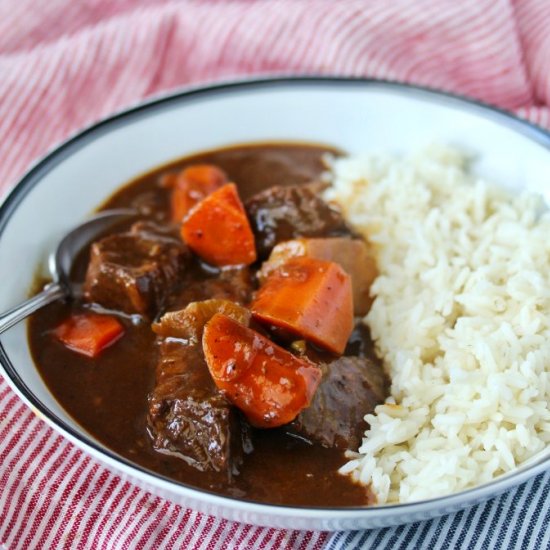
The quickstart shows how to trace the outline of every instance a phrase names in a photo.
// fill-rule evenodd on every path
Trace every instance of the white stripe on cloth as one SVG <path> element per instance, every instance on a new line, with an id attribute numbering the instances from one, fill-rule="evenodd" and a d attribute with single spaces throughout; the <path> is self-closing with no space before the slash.
<path id="1" fill-rule="evenodd" d="M 253 74 L 288 73 L 340 74 L 396 79 L 462 93 L 514 111 L 531 122 L 550 128 L 550 3 L 544 0 L 465 0 L 458 3 L 445 0 L 347 0 L 340 2 L 304 0 L 249 1 L 189 0 L 140 0 L 98 0 L 68 1 L 3 0 L 0 9 L 0 194 L 10 188 L 33 160 L 79 128 L 150 95 L 192 83 Z M 34 417 L 0 379 L 0 542 L 13 550 L 54 546 L 62 548 L 202 548 L 281 548 L 310 550 L 321 548 L 327 539 L 326 533 L 304 533 L 244 525 L 204 516 L 150 495 L 122 481 L 63 440 Z M 548 476 L 490 503 L 440 520 L 374 532 L 337 534 L 330 539 L 329 547 L 349 538 L 348 545 L 368 543 L 376 547 L 412 548 L 429 542 L 434 548 L 505 546 L 534 541 L 541 548 L 548 545 L 548 513 L 534 502 L 548 505 Z"/>
<path id="2" fill-rule="evenodd" d="M 93 548 L 107 548 L 106 540 L 110 541 L 109 534 L 121 523 L 126 521 L 127 514 L 131 504 L 139 492 L 136 488 L 128 484 L 120 483 L 111 497 L 105 505 L 107 509 L 103 514 L 101 518 L 101 522 L 97 522 L 93 529 L 89 532 L 88 539 L 92 541 L 90 545 Z"/>
<path id="3" fill-rule="evenodd" d="M 41 516 L 34 524 L 32 536 L 29 540 L 28 548 L 51 548 L 56 547 L 50 541 L 58 535 L 63 535 L 67 521 L 74 512 L 77 501 L 74 500 L 74 488 L 77 480 L 85 475 L 90 459 L 86 457 L 82 461 L 80 452 L 74 452 L 64 470 L 58 470 L 56 481 L 49 489 L 49 499 L 45 500 Z M 63 532 L 59 532 L 60 523 L 63 527 Z M 64 519 L 59 523 L 59 517 Z"/>
<path id="4" fill-rule="evenodd" d="M 70 452 L 59 435 L 55 442 L 44 445 L 44 451 L 37 458 L 41 468 L 34 468 L 26 482 L 21 484 L 20 488 L 10 504 L 6 518 L 6 528 L 8 540 L 25 541 L 30 529 L 34 526 L 34 521 L 46 498 L 44 489 L 49 480 L 50 468 L 57 469 L 60 465 L 64 455 Z M 25 521 L 18 521 L 19 517 L 24 517 Z M 24 469 L 32 470 L 28 466 Z"/>

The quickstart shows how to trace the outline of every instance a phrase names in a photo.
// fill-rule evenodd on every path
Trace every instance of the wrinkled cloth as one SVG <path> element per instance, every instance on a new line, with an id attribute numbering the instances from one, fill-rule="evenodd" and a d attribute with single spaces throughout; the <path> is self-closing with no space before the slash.
<path id="1" fill-rule="evenodd" d="M 364 76 L 409 82 L 469 96 L 513 112 L 543 127 L 550 128 L 550 3 L 545 0 L 338 0 L 222 0 L 171 1 L 165 0 L 48 0 L 1 0 L 0 5 L 0 193 L 3 197 L 35 160 L 76 131 L 108 115 L 151 96 L 189 85 L 250 76 L 289 74 L 326 74 Z M 542 475 L 490 502 L 444 518 L 405 526 L 354 533 L 305 532 L 273 529 L 235 523 L 186 509 L 154 496 L 124 481 L 68 442 L 33 415 L 0 376 L 0 548 L 107 548 L 270 548 L 305 549 L 366 547 L 379 548 L 416 548 L 426 544 L 435 548 L 547 548 L 549 544 L 549 475 Z"/>

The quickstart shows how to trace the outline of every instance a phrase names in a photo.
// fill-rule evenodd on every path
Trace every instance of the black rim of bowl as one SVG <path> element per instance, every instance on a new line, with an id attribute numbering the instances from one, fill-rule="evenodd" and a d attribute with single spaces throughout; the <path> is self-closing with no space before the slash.
<path id="1" fill-rule="evenodd" d="M 113 129 L 128 122 L 151 115 L 159 110 L 212 96 L 220 96 L 227 93 L 267 88 L 287 87 L 295 85 L 304 86 L 349 86 L 377 88 L 427 101 L 474 112 L 482 118 L 487 118 L 510 128 L 550 150 L 550 132 L 498 108 L 473 99 L 447 92 L 401 82 L 364 78 L 329 76 L 282 76 L 282 77 L 250 79 L 218 83 L 181 90 L 144 101 L 104 119 L 73 135 L 37 161 L 19 181 L 8 195 L 0 207 L 0 239 L 13 213 L 30 190 L 50 171 L 69 156 L 87 144 Z M 422 505 L 443 509 L 445 505 L 456 504 L 457 498 L 466 501 L 472 500 L 479 489 L 501 484 L 499 477 L 490 482 L 461 492 L 416 502 L 366 507 L 322 507 L 273 504 L 242 498 L 223 496 L 218 493 L 179 482 L 138 465 L 102 446 L 72 427 L 47 408 L 31 391 L 16 371 L 0 340 L 0 361 L 11 382 L 32 405 L 53 424 L 79 441 L 83 448 L 91 448 L 96 452 L 140 473 L 182 487 L 191 492 L 189 496 L 199 499 L 202 494 L 215 497 L 230 507 L 236 502 L 249 504 L 262 508 L 277 508 L 285 510 L 328 512 L 342 514 L 361 511 L 366 516 L 380 510 L 406 512 Z M 506 479 L 510 481 L 520 474 L 512 472 Z"/>

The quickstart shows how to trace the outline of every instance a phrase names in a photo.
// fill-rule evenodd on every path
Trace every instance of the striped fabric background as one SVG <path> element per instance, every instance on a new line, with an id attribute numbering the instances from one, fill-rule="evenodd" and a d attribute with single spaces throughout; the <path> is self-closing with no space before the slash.
<path id="1" fill-rule="evenodd" d="M 339 0 L 191 0 L 183 1 L 155 0 L 48 0 L 0 0 L 0 193 L 4 195 L 33 161 L 76 130 L 151 95 L 185 85 L 249 75 L 301 73 L 356 75 L 401 80 L 465 94 L 502 107 L 550 129 L 550 2 L 543 0 Z M 356 547 L 377 548 L 550 548 L 549 511 L 550 474 L 543 475 L 486 505 L 430 522 L 360 533 L 329 533 L 285 531 L 232 523 L 183 509 L 125 483 L 65 441 L 30 412 L 0 378 L 0 548 L 110 548 L 241 548 L 336 549 Z"/>
<path id="2" fill-rule="evenodd" d="M 550 549 L 550 508 L 549 504 L 550 472 L 538 476 L 529 482 L 485 504 L 434 520 L 395 527 L 368 531 L 335 533 L 329 540 L 325 550 L 340 550 L 352 548 L 415 550 L 419 548 L 440 549 L 459 549 L 477 550 L 481 549 L 502 550 L 517 548 L 523 550 Z"/>

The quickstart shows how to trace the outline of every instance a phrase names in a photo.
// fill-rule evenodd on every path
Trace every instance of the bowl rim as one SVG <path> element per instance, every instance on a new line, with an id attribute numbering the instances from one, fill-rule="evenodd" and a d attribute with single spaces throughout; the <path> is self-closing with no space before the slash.
<path id="1" fill-rule="evenodd" d="M 234 92 L 253 91 L 257 89 L 290 87 L 295 85 L 304 86 L 367 87 L 413 97 L 431 103 L 438 103 L 448 107 L 471 111 L 483 118 L 489 119 L 509 128 L 544 147 L 550 152 L 550 132 L 530 122 L 492 105 L 454 93 L 397 81 L 358 77 L 324 76 L 292 76 L 283 76 L 240 79 L 190 87 L 158 95 L 116 112 L 74 133 L 35 162 L 10 191 L 0 205 L 0 239 L 14 212 L 25 197 L 44 176 L 69 156 L 113 129 L 142 117 L 151 116 L 159 109 Z M 171 479 L 141 466 L 100 445 L 64 421 L 42 404 L 18 374 L 0 340 L 0 372 L 11 387 L 33 411 L 51 427 L 78 447 L 116 470 L 123 470 L 154 485 L 196 500 L 205 500 L 234 509 L 249 509 L 252 505 L 258 512 L 290 517 L 298 513 L 313 518 L 325 518 L 329 512 L 331 518 L 356 517 L 367 518 L 371 516 L 385 517 L 397 513 L 415 513 L 437 508 L 442 509 L 481 498 L 488 493 L 493 496 L 542 472 L 550 462 L 550 455 L 539 459 L 525 468 L 519 468 L 485 483 L 463 491 L 430 499 L 405 503 L 356 507 L 304 506 L 266 503 L 218 494 L 209 490 L 197 488 Z"/>

